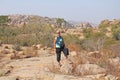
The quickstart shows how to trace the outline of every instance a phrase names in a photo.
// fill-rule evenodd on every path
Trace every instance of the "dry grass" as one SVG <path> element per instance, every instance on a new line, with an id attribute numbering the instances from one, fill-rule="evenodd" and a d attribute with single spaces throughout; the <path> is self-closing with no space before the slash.
<path id="1" fill-rule="evenodd" d="M 107 74 L 115 75 L 113 76 L 120 77 L 120 68 L 119 67 L 120 65 L 117 65 L 115 66 L 111 64 L 108 63 L 106 64 Z"/>
<path id="2" fill-rule="evenodd" d="M 110 47 L 110 49 L 115 56 L 120 57 L 120 44 L 118 43 L 119 44 L 115 44 Z"/>
<path id="3" fill-rule="evenodd" d="M 81 51 L 81 49 L 79 45 L 73 44 L 72 45 L 71 43 L 67 45 L 70 51 L 74 51 L 79 52 Z"/>
<path id="4" fill-rule="evenodd" d="M 87 53 L 83 53 L 77 52 L 77 55 L 72 58 L 73 65 L 72 63 L 73 69 L 73 75 L 80 75 L 82 74 L 78 74 L 76 71 L 76 69 L 78 65 L 87 63 L 89 61 L 85 58 L 87 57 L 82 57 L 84 56 L 82 55 Z M 87 72 L 86 73 L 87 75 Z"/>
<path id="5" fill-rule="evenodd" d="M 101 53 L 103 53 L 101 57 L 99 58 L 95 58 L 95 64 L 96 64 L 106 69 L 106 74 L 111 74 L 118 77 L 120 76 L 120 67 L 119 69 L 120 65 L 120 64 L 116 65 L 112 64 L 110 64 L 109 59 L 112 58 L 118 57 L 116 55 L 109 50 L 102 50 L 105 51 Z"/>
<path id="6" fill-rule="evenodd" d="M 81 64 L 85 64 L 88 60 L 90 62 L 88 63 L 96 64 L 105 69 L 106 69 L 105 75 L 106 74 L 110 74 L 115 76 L 118 77 L 120 76 L 120 64 L 116 65 L 110 64 L 109 61 L 110 58 L 114 58 L 116 56 L 112 53 L 111 52 L 110 50 L 102 50 L 104 51 L 97 54 L 99 55 L 88 56 L 86 54 L 88 53 L 78 53 L 77 56 L 74 57 L 74 62 L 73 60 L 74 64 L 73 62 L 73 69 L 74 67 L 73 72 L 75 74 L 80 75 L 82 74 L 77 74 L 75 71 L 76 67 Z M 85 75 L 89 74 L 87 71 Z M 86 56 L 84 56 L 85 54 Z"/>

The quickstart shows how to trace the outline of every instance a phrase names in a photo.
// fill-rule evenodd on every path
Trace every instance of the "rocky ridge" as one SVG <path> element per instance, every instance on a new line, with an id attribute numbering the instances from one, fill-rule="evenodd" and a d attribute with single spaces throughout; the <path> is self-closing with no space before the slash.
<path id="1" fill-rule="evenodd" d="M 73 25 L 61 18 L 53 18 L 45 17 L 34 15 L 8 15 L 9 23 L 9 25 L 19 26 L 21 26 L 19 27 L 24 26 L 28 24 L 36 24 L 45 25 L 43 24 L 47 25 L 45 24 L 50 25 L 54 27 L 59 27 L 59 21 L 57 20 L 61 20 L 60 21 L 61 26 L 65 28 L 65 27 L 69 28 L 68 27 L 70 28 L 74 26 Z"/>

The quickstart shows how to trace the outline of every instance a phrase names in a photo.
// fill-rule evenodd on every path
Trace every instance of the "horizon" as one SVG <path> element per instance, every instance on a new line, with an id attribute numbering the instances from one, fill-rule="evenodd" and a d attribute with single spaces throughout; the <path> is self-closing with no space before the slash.
<path id="1" fill-rule="evenodd" d="M 65 0 L 58 1 L 54 0 L 47 0 L 33 1 L 35 0 L 27 1 L 28 0 L 24 1 L 25 0 L 18 1 L 14 0 L 10 1 L 6 0 L 1 0 L 0 7 L 0 15 L 13 15 L 17 14 L 24 15 L 36 15 L 45 17 L 56 18 L 63 18 L 68 21 L 83 22 L 89 22 L 94 24 L 98 24 L 103 20 L 107 19 L 111 20 L 116 19 L 120 19 L 120 8 L 119 10 L 120 4 L 119 6 L 120 0 L 101 0 L 103 1 L 91 0 L 92 1 L 88 0 L 70 0 L 71 1 Z"/>

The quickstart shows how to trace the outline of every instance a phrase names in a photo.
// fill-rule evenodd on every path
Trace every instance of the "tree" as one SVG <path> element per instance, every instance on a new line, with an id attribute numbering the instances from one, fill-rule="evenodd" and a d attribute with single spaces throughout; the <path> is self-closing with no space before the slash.
<path id="1" fill-rule="evenodd" d="M 113 38 L 116 40 L 120 40 L 120 30 L 114 30 L 113 33 Z"/>
<path id="2" fill-rule="evenodd" d="M 61 27 L 64 20 L 65 19 L 58 18 L 57 21 L 57 27 Z"/>
<path id="3" fill-rule="evenodd" d="M 0 16 L 0 26 L 4 26 L 7 25 L 8 21 L 9 21 L 8 16 Z"/>

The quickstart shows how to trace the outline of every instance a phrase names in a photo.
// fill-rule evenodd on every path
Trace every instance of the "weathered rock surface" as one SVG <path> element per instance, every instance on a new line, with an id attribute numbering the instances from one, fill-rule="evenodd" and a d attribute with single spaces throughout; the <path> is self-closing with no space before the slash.
<path id="1" fill-rule="evenodd" d="M 37 50 L 38 55 L 36 57 L 24 58 L 19 59 L 19 58 L 12 59 L 8 58 L 8 60 L 7 57 L 10 57 L 7 55 L 10 54 L 15 51 L 10 51 L 12 46 L 8 46 L 8 49 L 6 49 L 10 52 L 7 54 L 5 53 L 0 53 L 0 54 L 4 54 L 4 55 L 6 58 L 6 59 L 1 59 L 0 62 L 0 80 L 118 80 L 118 77 L 116 77 L 112 75 L 108 75 L 104 72 L 106 72 L 106 70 L 95 64 L 90 64 L 86 63 L 80 64 L 76 67 L 72 66 L 74 65 L 74 62 L 72 63 L 71 61 L 76 61 L 71 59 L 78 55 L 76 52 L 71 52 L 68 59 L 65 58 L 63 54 L 62 53 L 61 60 L 62 66 L 60 67 L 58 67 L 56 59 L 56 55 L 55 54 L 51 54 L 52 52 L 53 51 L 49 48 L 43 49 L 42 48 L 38 49 Z M 115 62 L 119 62 L 119 59 L 115 58 L 117 59 L 110 59 L 110 61 L 112 60 L 111 64 L 113 64 Z M 16 54 L 19 55 L 25 55 L 24 51 L 20 51 Z M 5 49 L 0 47 L 3 51 Z M 25 48 L 24 50 L 26 50 Z M 77 72 L 74 72 L 75 71 Z"/>
<path id="2" fill-rule="evenodd" d="M 81 64 L 77 66 L 76 71 L 78 73 L 82 75 L 93 75 L 103 73 L 105 73 L 105 69 L 98 66 L 99 65 L 93 64 Z"/>

